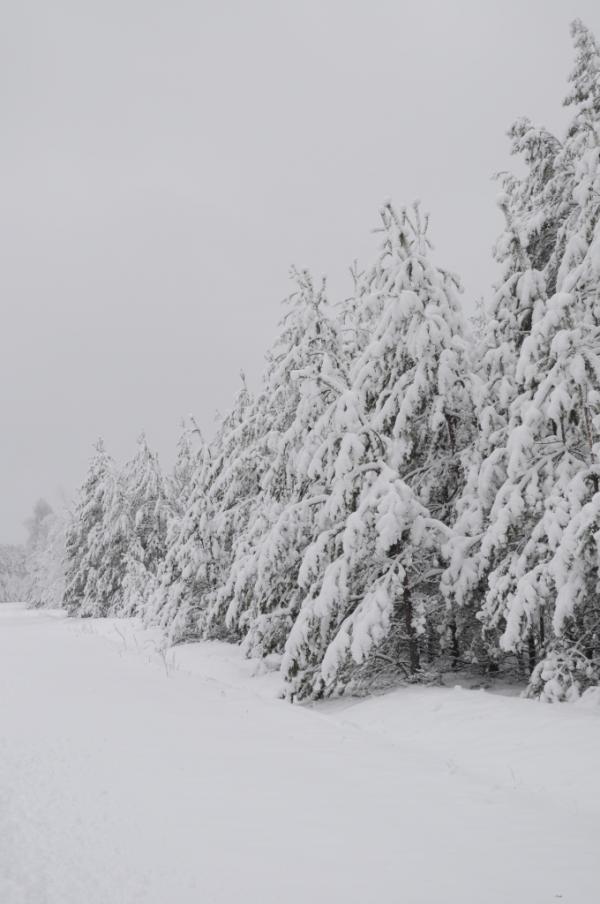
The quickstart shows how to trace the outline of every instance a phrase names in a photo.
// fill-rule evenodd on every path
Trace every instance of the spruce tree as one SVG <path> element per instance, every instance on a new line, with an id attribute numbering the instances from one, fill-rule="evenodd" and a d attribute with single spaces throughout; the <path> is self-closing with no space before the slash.
<path id="1" fill-rule="evenodd" d="M 473 382 L 478 424 L 472 443 L 464 449 L 463 462 L 466 478 L 456 505 L 457 516 L 451 538 L 445 549 L 448 564 L 441 582 L 463 657 L 487 667 L 496 663 L 498 644 L 498 622 L 487 619 L 483 643 L 481 636 L 481 623 L 476 619 L 486 593 L 488 578 L 500 555 L 495 543 L 487 544 L 482 540 L 489 525 L 503 526 L 506 543 L 512 542 L 514 535 L 507 509 L 503 511 L 503 520 L 498 523 L 498 514 L 491 514 L 507 478 L 510 454 L 508 444 L 513 431 L 519 424 L 519 402 L 513 410 L 520 391 L 517 377 L 517 367 L 522 347 L 529 332 L 536 307 L 543 306 L 546 296 L 544 276 L 532 267 L 515 225 L 507 198 L 502 196 L 501 203 L 507 227 L 495 246 L 495 257 L 503 266 L 503 277 L 488 309 L 480 340 L 480 347 L 474 363 L 476 377 Z"/>
<path id="2" fill-rule="evenodd" d="M 0 546 L 0 603 L 9 602 L 21 602 L 26 592 L 26 553 L 23 546 L 5 544 Z"/>
<path id="3" fill-rule="evenodd" d="M 138 448 L 135 456 L 126 468 L 124 477 L 126 492 L 134 526 L 134 532 L 141 549 L 143 563 L 151 572 L 155 572 L 159 563 L 164 556 L 167 525 L 170 512 L 170 507 L 160 466 L 157 455 L 150 450 L 145 435 L 141 434 L 138 440 Z"/>
<path id="4" fill-rule="evenodd" d="M 189 417 L 182 421 L 180 437 L 177 446 L 176 460 L 171 473 L 166 476 L 165 487 L 172 515 L 177 518 L 183 515 L 190 500 L 192 492 L 194 476 L 196 472 L 200 450 L 203 444 L 202 435 L 193 417 Z"/>
<path id="5" fill-rule="evenodd" d="M 69 615 L 104 616 L 122 607 L 125 564 L 130 534 L 128 513 L 124 491 L 113 460 L 105 450 L 103 442 L 98 440 L 87 477 L 80 491 L 78 500 L 66 538 L 66 582 L 64 602 Z"/>
<path id="6" fill-rule="evenodd" d="M 381 253 L 366 277 L 373 324 L 370 340 L 351 367 L 349 386 L 330 406 L 328 438 L 316 454 L 310 472 L 322 482 L 326 495 L 320 511 L 320 534 L 306 551 L 299 577 L 306 596 L 285 648 L 283 669 L 293 697 L 317 696 L 353 688 L 356 680 L 372 680 L 378 655 L 391 662 L 397 672 L 418 673 L 422 641 L 427 634 L 427 623 L 440 608 L 438 588 L 439 558 L 461 476 L 460 453 L 471 428 L 472 419 L 456 278 L 430 264 L 426 228 L 416 208 L 412 218 L 386 204 L 382 211 L 384 238 Z"/>
<path id="7" fill-rule="evenodd" d="M 454 545 L 453 561 L 445 585 L 459 602 L 481 604 L 480 618 L 486 631 L 499 632 L 501 650 L 527 655 L 534 692 L 556 697 L 577 693 L 597 673 L 594 625 L 590 547 L 584 538 L 591 525 L 596 481 L 596 420 L 598 412 L 598 240 L 598 158 L 599 152 L 598 49 L 590 33 L 577 21 L 572 27 L 576 48 L 576 62 L 567 103 L 576 105 L 575 114 L 560 150 L 553 159 L 553 180 L 563 177 L 562 202 L 555 206 L 556 242 L 539 260 L 544 272 L 533 270 L 523 241 L 531 238 L 531 230 L 512 228 L 521 261 L 515 296 L 508 295 L 502 322 L 492 320 L 487 332 L 493 359 L 503 347 L 514 350 L 503 366 L 484 371 L 490 424 L 495 416 L 499 426 L 486 432 L 483 417 L 472 476 L 462 501 Z M 523 222 L 522 192 L 513 194 L 506 204 L 509 222 Z M 493 385 L 507 385 L 504 397 L 494 396 Z"/>
<path id="8" fill-rule="evenodd" d="M 340 367 L 343 353 L 338 331 L 328 307 L 324 281 L 317 287 L 309 272 L 292 270 L 296 288 L 286 301 L 288 310 L 281 323 L 281 332 L 267 359 L 267 367 L 255 409 L 260 415 L 255 426 L 254 442 L 262 470 L 259 490 L 253 502 L 253 512 L 244 535 L 239 537 L 237 553 L 232 563 L 229 584 L 230 601 L 225 617 L 227 625 L 236 627 L 243 633 L 246 652 L 252 656 L 281 651 L 300 603 L 297 576 L 303 552 L 313 536 L 315 506 L 306 472 L 307 466 L 320 439 L 315 429 L 334 392 L 331 385 Z"/>
<path id="9" fill-rule="evenodd" d="M 30 607 L 43 607 L 60 608 L 63 603 L 65 579 L 65 549 L 66 513 L 56 513 L 45 500 L 39 500 L 34 509 L 33 515 L 27 522 L 29 534 L 25 549 L 26 568 L 24 599 Z"/>
<path id="10" fill-rule="evenodd" d="M 203 634 L 238 639 L 240 635 L 226 627 L 224 615 L 228 605 L 227 584 L 238 538 L 248 524 L 252 504 L 260 485 L 255 463 L 248 451 L 252 449 L 254 425 L 253 401 L 242 374 L 242 385 L 235 398 L 233 408 L 222 420 L 211 444 L 203 443 L 197 457 L 190 499 L 180 520 L 174 522 L 168 538 L 167 552 L 149 610 L 151 619 L 165 628 L 173 641 L 197 638 Z"/>

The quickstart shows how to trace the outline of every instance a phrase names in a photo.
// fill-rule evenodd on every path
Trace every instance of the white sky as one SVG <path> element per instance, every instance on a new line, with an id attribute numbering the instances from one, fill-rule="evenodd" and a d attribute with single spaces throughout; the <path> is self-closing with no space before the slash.
<path id="1" fill-rule="evenodd" d="M 430 213 L 437 262 L 462 274 L 466 304 L 487 291 L 496 273 L 489 251 L 500 226 L 491 174 L 510 165 L 505 129 L 521 114 L 559 130 L 566 119 L 561 104 L 572 59 L 568 22 L 578 15 L 600 36 L 600 4 L 595 0 L 295 0 L 214 0 L 3 0 L 0 40 L 0 301 L 3 313 L 0 330 L 0 542 L 22 539 L 22 523 L 40 494 L 54 502 L 61 487 L 70 493 L 84 478 L 92 442 L 101 434 L 118 460 L 129 457 L 142 427 L 166 464 L 171 462 L 181 415 L 192 411 L 210 432 L 215 409 L 227 409 L 243 367 L 255 384 L 277 323 L 290 263 L 329 275 L 332 296 L 347 292 L 347 268 L 354 258 L 367 263 L 377 242 L 372 233 L 380 202 L 389 196 L 399 205 L 419 198 Z"/>

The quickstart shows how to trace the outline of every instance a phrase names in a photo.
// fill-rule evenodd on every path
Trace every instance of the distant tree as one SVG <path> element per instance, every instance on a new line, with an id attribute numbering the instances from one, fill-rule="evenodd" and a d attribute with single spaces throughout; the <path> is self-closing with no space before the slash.
<path id="1" fill-rule="evenodd" d="M 45 500 L 41 499 L 36 503 L 32 517 L 27 522 L 29 534 L 25 549 L 25 565 L 26 573 L 24 585 L 24 598 L 30 607 L 43 607 L 60 608 L 63 604 L 65 585 L 65 537 L 67 525 L 67 512 L 56 513 Z"/>
<path id="2" fill-rule="evenodd" d="M 17 545 L 0 545 L 0 603 L 9 602 L 22 602 L 25 594 L 25 548 Z"/>

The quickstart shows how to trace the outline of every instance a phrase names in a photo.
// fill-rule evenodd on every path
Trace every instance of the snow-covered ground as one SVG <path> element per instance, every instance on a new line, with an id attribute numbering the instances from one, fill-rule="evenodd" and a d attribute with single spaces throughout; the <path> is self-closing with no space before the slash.
<path id="1" fill-rule="evenodd" d="M 479 691 L 413 688 L 362 701 L 340 700 L 310 708 L 279 701 L 277 677 L 243 660 L 238 650 L 221 644 L 202 644 L 162 653 L 159 635 L 141 630 L 132 622 L 80 622 L 4 604 L 0 609 L 0 904 L 271 904 L 329 904 L 378 901 L 407 904 L 595 904 L 600 901 L 600 706 L 551 706 Z"/>

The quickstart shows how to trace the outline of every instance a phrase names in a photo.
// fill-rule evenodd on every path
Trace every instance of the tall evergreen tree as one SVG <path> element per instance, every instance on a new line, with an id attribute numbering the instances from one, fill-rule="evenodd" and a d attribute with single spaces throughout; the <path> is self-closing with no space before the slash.
<path id="1" fill-rule="evenodd" d="M 465 657 L 488 663 L 496 659 L 497 633 L 492 622 L 488 622 L 486 642 L 482 644 L 480 624 L 476 618 L 486 592 L 488 575 L 498 560 L 498 549 L 481 542 L 487 527 L 498 519 L 492 510 L 506 481 L 510 455 L 508 445 L 513 430 L 518 426 L 520 414 L 513 409 L 519 394 L 517 366 L 523 344 L 530 330 L 534 310 L 546 300 L 544 276 L 532 268 L 512 218 L 507 198 L 503 197 L 501 203 L 506 220 L 506 229 L 496 245 L 495 255 L 503 267 L 503 277 L 489 307 L 483 328 L 478 359 L 475 363 L 477 375 L 475 396 L 478 425 L 472 444 L 464 449 L 463 458 L 466 479 L 456 506 L 457 516 L 452 536 L 445 550 L 449 562 L 442 580 L 442 587 L 460 636 L 459 641 Z M 503 511 L 506 542 L 513 540 L 508 512 Z"/>
<path id="2" fill-rule="evenodd" d="M 193 487 L 193 482 L 203 441 L 200 431 L 193 417 L 182 420 L 182 431 L 177 446 L 176 460 L 172 471 L 165 480 L 165 487 L 171 511 L 175 518 L 179 518 L 183 515 L 190 500 Z"/>
<path id="3" fill-rule="evenodd" d="M 321 509 L 321 532 L 306 553 L 299 577 L 306 597 L 286 645 L 283 668 L 293 696 L 316 696 L 352 687 L 354 674 L 372 670 L 377 655 L 392 653 L 395 666 L 416 674 L 420 666 L 420 638 L 425 634 L 429 607 L 438 605 L 437 582 L 439 555 L 460 477 L 460 452 L 470 428 L 471 415 L 456 278 L 430 264 L 425 223 L 416 208 L 413 222 L 405 211 L 398 215 L 388 203 L 382 210 L 384 237 L 381 254 L 367 275 L 370 304 L 376 311 L 370 340 L 351 368 L 349 388 L 331 405 L 329 439 L 317 454 L 313 474 L 325 469 L 326 498 Z"/>
<path id="4" fill-rule="evenodd" d="M 26 569 L 26 556 L 24 546 L 0 544 L 0 603 L 9 602 L 22 602 L 25 593 Z"/>
<path id="5" fill-rule="evenodd" d="M 154 592 L 157 575 L 165 556 L 168 523 L 172 511 L 157 455 L 150 450 L 145 435 L 141 434 L 135 456 L 126 466 L 120 480 L 123 490 L 123 506 L 129 515 L 128 523 L 124 523 L 124 529 L 127 535 L 127 543 L 122 596 L 123 614 L 130 615 L 141 613 Z"/>
<path id="6" fill-rule="evenodd" d="M 224 613 L 228 605 L 223 601 L 223 589 L 227 584 L 238 536 L 242 533 L 249 520 L 252 504 L 260 485 L 254 460 L 250 454 L 254 432 L 253 401 L 242 374 L 242 386 L 236 395 L 232 409 L 222 420 L 212 443 L 202 445 L 197 459 L 190 498 L 183 516 L 170 533 L 167 553 L 150 609 L 150 618 L 165 628 L 174 641 L 200 637 L 204 633 L 211 635 L 237 637 L 225 626 Z"/>
<path id="7" fill-rule="evenodd" d="M 139 437 L 137 451 L 133 459 L 125 468 L 124 483 L 127 502 L 131 512 L 134 533 L 139 543 L 143 565 L 154 574 L 165 553 L 166 533 L 170 510 L 170 505 L 157 455 L 150 450 L 145 435 Z"/>
<path id="8" fill-rule="evenodd" d="M 65 586 L 65 549 L 66 513 L 56 513 L 45 500 L 39 500 L 36 504 L 32 517 L 28 520 L 27 525 L 29 534 L 25 549 L 26 569 L 24 598 L 29 606 L 58 608 L 62 606 Z"/>
<path id="9" fill-rule="evenodd" d="M 129 521 L 125 495 L 114 462 L 105 449 L 103 442 L 98 440 L 87 477 L 81 489 L 73 518 L 66 535 L 66 568 L 65 607 L 70 615 L 93 616 L 104 616 L 121 608 L 123 600 L 123 583 L 129 538 Z"/>
<path id="10" fill-rule="evenodd" d="M 306 467 L 319 440 L 315 428 L 334 391 L 331 384 L 340 368 L 343 352 L 337 327 L 328 308 L 324 281 L 317 287 L 307 270 L 291 272 L 297 287 L 287 300 L 288 310 L 281 323 L 281 333 L 267 358 L 267 365 L 256 407 L 260 415 L 255 431 L 256 457 L 263 463 L 260 487 L 253 504 L 253 512 L 244 535 L 240 537 L 228 584 L 230 600 L 225 618 L 227 623 L 244 633 L 246 652 L 255 655 L 281 651 L 300 603 L 297 577 L 302 555 L 314 532 L 314 504 L 306 474 Z"/>
<path id="11" fill-rule="evenodd" d="M 532 270 L 522 241 L 513 228 L 520 261 L 516 261 L 516 295 L 508 295 L 503 322 L 493 319 L 487 333 L 495 366 L 485 374 L 487 399 L 493 399 L 487 425 L 500 414 L 497 428 L 486 431 L 483 417 L 471 480 L 463 497 L 455 540 L 453 562 L 446 577 L 446 588 L 461 602 L 483 599 L 480 616 L 485 629 L 499 631 L 502 650 L 528 653 L 535 691 L 543 691 L 546 682 L 556 696 L 582 684 L 581 655 L 571 669 L 567 649 L 574 650 L 579 642 L 577 620 L 591 630 L 583 614 L 589 595 L 573 592 L 578 579 L 581 588 L 581 561 L 576 562 L 573 544 L 582 510 L 595 483 L 595 429 L 598 364 L 597 257 L 599 136 L 596 97 L 598 49 L 589 32 L 577 21 L 573 26 L 577 58 L 567 102 L 578 105 L 560 152 L 553 159 L 553 180 L 564 177 L 561 205 L 555 206 L 556 242 L 539 260 L 545 272 Z M 506 204 L 509 221 L 523 221 L 523 192 L 513 194 Z M 493 384 L 509 386 L 505 400 L 494 395 Z M 513 351 L 499 369 L 498 353 L 505 346 Z M 555 657 L 563 657 L 554 670 L 548 666 L 548 656 Z M 555 293 L 547 297 L 546 279 Z M 525 240 L 533 234 L 525 229 Z"/>

